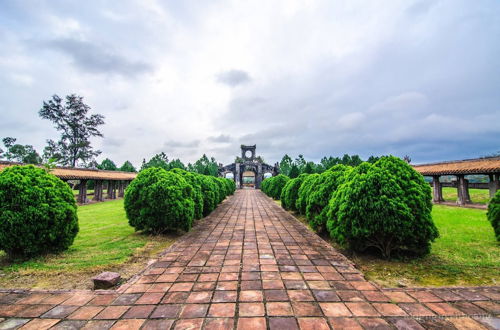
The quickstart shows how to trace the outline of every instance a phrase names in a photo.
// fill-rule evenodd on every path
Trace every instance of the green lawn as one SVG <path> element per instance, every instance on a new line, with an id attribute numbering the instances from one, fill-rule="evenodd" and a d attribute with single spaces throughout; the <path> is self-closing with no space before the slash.
<path id="1" fill-rule="evenodd" d="M 87 191 L 87 195 L 93 194 L 94 192 L 94 190 L 92 189 L 88 189 Z M 73 193 L 76 197 L 79 193 L 79 190 L 73 190 Z"/>
<path id="2" fill-rule="evenodd" d="M 411 286 L 443 286 L 472 285 L 498 285 L 500 281 L 500 247 L 494 236 L 493 229 L 487 219 L 485 210 L 469 209 L 439 205 L 435 205 L 433 209 L 433 219 L 440 232 L 440 237 L 433 243 L 431 255 L 418 259 L 409 261 L 386 261 L 367 256 L 354 256 L 353 259 L 369 278 L 375 280 L 383 285 L 393 287 L 401 283 Z"/>
<path id="3" fill-rule="evenodd" d="M 57 255 L 49 255 L 23 262 L 15 263 L 8 262 L 4 253 L 0 251 L 0 287 L 18 288 L 23 287 L 54 288 L 80 288 L 90 286 L 89 278 L 105 270 L 112 270 L 120 272 L 126 276 L 131 275 L 142 268 L 147 260 L 161 250 L 173 243 L 176 235 L 164 236 L 150 236 L 135 232 L 128 224 L 123 207 L 123 200 L 115 200 L 106 202 L 87 205 L 78 207 L 78 213 L 80 230 L 72 246 L 66 251 Z M 62 283 L 58 283 L 57 277 L 62 278 Z"/>
<path id="4" fill-rule="evenodd" d="M 471 199 L 473 203 L 484 204 L 488 204 L 488 203 L 490 199 L 489 194 L 489 190 L 487 189 L 469 189 L 469 192 Z M 457 189 L 452 187 L 443 187 L 443 197 L 446 201 L 450 201 L 455 202 L 457 199 Z"/>
<path id="5" fill-rule="evenodd" d="M 375 281 L 384 287 L 394 287 L 405 285 L 410 287 L 427 286 L 467 286 L 500 285 L 500 246 L 495 238 L 493 229 L 486 217 L 486 210 L 472 209 L 434 204 L 432 214 L 435 223 L 441 235 L 432 245 L 432 251 L 427 257 L 407 260 L 384 260 L 373 256 L 353 253 L 345 250 L 339 246 L 326 235 L 322 238 L 330 241 L 332 245 L 353 260 L 369 279 Z M 305 216 L 293 214 L 300 221 L 307 224 Z M 276 201 L 279 206 L 281 201 Z"/>

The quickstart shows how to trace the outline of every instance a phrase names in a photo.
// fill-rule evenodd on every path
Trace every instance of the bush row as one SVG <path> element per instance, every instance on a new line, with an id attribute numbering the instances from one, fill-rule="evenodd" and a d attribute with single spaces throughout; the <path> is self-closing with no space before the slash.
<path id="1" fill-rule="evenodd" d="M 261 190 L 266 194 L 271 197 L 275 199 L 280 199 L 281 193 L 284 187 L 290 179 L 289 177 L 281 174 L 278 175 L 264 180 L 263 181 L 261 185 Z"/>
<path id="2" fill-rule="evenodd" d="M 487 216 L 494 230 L 497 241 L 500 241 L 500 190 L 498 190 L 495 195 L 491 200 L 488 206 L 488 209 Z"/>
<path id="3" fill-rule="evenodd" d="M 168 170 L 153 167 L 141 171 L 125 190 L 124 205 L 129 224 L 136 229 L 157 234 L 169 230 L 175 230 L 179 229 L 187 231 L 191 228 L 193 221 L 209 214 L 229 195 L 233 194 L 236 188 L 233 180 L 198 174 L 179 169 Z"/>
<path id="4" fill-rule="evenodd" d="M 26 166 L 15 166 L 9 167 L 0 172 L 0 250 L 4 250 L 10 258 L 20 258 L 29 257 L 49 252 L 58 252 L 67 249 L 73 242 L 78 230 L 77 206 L 72 191 L 68 185 L 57 177 L 31 165 Z"/>
<path id="5" fill-rule="evenodd" d="M 422 176 L 403 160 L 392 156 L 386 156 L 371 164 L 366 162 L 356 167 L 337 165 L 320 174 L 302 175 L 294 179 L 271 180 L 266 184 L 267 179 L 263 181 L 264 192 L 271 197 L 275 198 L 280 185 L 285 182 L 279 196 L 285 209 L 292 210 L 305 215 L 311 227 L 318 231 L 328 231 L 331 237 L 341 244 L 355 251 L 373 250 L 388 258 L 395 253 L 401 254 L 424 255 L 430 251 L 431 242 L 440 235 L 431 217 L 432 206 L 431 199 L 431 189 Z"/>

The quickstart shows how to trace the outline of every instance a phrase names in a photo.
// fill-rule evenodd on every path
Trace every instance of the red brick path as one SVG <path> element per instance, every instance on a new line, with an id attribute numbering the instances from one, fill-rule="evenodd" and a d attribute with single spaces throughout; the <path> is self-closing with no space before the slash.
<path id="1" fill-rule="evenodd" d="M 26 292 L 7 291 L 0 293 L 0 330 L 21 327 L 25 329 L 160 329 L 300 329 L 369 329 L 376 328 L 421 329 L 426 328 L 467 329 L 489 329 L 500 328 L 500 287 L 443 289 L 408 289 L 384 290 L 367 281 L 351 262 L 259 191 L 251 190 L 240 190 L 195 228 L 164 253 L 158 261 L 134 279 L 116 291 Z"/>

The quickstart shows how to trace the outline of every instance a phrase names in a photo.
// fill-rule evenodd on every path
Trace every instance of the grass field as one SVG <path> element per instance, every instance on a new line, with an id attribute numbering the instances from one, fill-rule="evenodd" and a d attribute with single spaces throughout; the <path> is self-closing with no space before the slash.
<path id="1" fill-rule="evenodd" d="M 488 203 L 490 199 L 489 194 L 489 190 L 487 189 L 469 189 L 469 193 L 472 201 L 473 203 L 484 204 L 488 204 Z M 443 197 L 446 201 L 450 201 L 455 202 L 457 199 L 457 189 L 452 187 L 443 187 Z"/>
<path id="2" fill-rule="evenodd" d="M 340 247 L 327 236 L 322 238 L 330 241 L 332 245 L 340 250 L 356 263 L 357 267 L 361 269 L 369 280 L 373 280 L 385 287 L 394 287 L 405 285 L 410 287 L 425 286 L 465 286 L 498 285 L 500 281 L 500 245 L 495 239 L 493 229 L 487 219 L 485 210 L 470 209 L 440 205 L 434 205 L 432 213 L 433 219 L 441 235 L 432 245 L 432 251 L 428 256 L 411 260 L 385 260 L 369 255 L 357 254 L 344 250 Z M 301 222 L 306 222 L 306 217 L 294 214 Z"/>
<path id="3" fill-rule="evenodd" d="M 150 236 L 135 232 L 128 224 L 123 207 L 123 200 L 115 200 L 102 203 L 80 206 L 78 212 L 80 230 L 72 246 L 66 251 L 58 255 L 48 255 L 27 261 L 16 263 L 9 262 L 4 254 L 0 251 L 0 287 L 17 288 L 87 288 L 91 286 L 90 278 L 102 271 L 118 271 L 125 278 L 134 274 L 145 266 L 145 262 L 162 250 L 172 244 L 176 237 L 174 234 L 167 236 Z"/>
<path id="4" fill-rule="evenodd" d="M 410 286 L 449 286 L 482 285 L 498 285 L 500 281 L 500 247 L 494 236 L 493 228 L 486 218 L 486 211 L 482 210 L 435 205 L 433 209 L 433 219 L 440 232 L 440 237 L 433 243 L 431 254 L 425 257 L 409 261 L 386 261 L 367 256 L 353 256 L 352 258 L 355 262 L 365 273 L 367 277 L 385 286 L 394 287 L 401 283 Z"/>
<path id="5" fill-rule="evenodd" d="M 94 194 L 94 190 L 88 189 L 87 191 L 87 195 L 91 195 L 91 194 L 93 195 Z M 79 190 L 73 190 L 73 193 L 76 197 L 79 193 Z"/>

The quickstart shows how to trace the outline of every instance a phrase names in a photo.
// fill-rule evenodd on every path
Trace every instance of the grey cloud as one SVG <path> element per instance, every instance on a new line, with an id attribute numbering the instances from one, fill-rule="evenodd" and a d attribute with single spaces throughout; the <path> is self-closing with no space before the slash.
<path id="1" fill-rule="evenodd" d="M 241 70 L 237 70 L 233 69 L 234 70 L 230 70 L 219 73 L 216 77 L 217 82 L 233 87 L 250 82 L 251 78 L 247 72 Z"/>
<path id="2" fill-rule="evenodd" d="M 65 38 L 47 41 L 42 43 L 47 47 L 61 52 L 71 57 L 77 67 L 86 72 L 101 74 L 118 74 L 124 76 L 128 76 L 132 77 L 153 71 L 153 67 L 147 63 L 139 61 L 132 61 L 121 55 L 103 47 L 89 42 L 73 39 Z"/>
<path id="3" fill-rule="evenodd" d="M 212 136 L 208 137 L 208 141 L 210 142 L 221 143 L 228 143 L 232 141 L 232 139 L 230 135 L 221 134 L 217 136 Z"/>
<path id="4" fill-rule="evenodd" d="M 165 142 L 164 141 L 163 147 L 169 149 L 189 149 L 196 148 L 199 146 L 200 142 L 199 140 L 183 141 L 170 140 Z"/>

